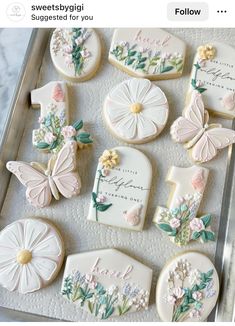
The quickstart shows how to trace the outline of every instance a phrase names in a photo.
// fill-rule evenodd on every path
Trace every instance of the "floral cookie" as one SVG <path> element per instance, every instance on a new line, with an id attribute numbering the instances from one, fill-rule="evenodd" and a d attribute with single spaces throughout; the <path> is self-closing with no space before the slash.
<path id="1" fill-rule="evenodd" d="M 215 268 L 212 262 L 204 255 L 198 252 L 191 252 L 189 251 L 177 256 L 167 263 L 161 272 L 158 281 L 156 291 L 156 302 L 158 314 L 163 322 L 193 322 L 206 320 L 216 303 L 219 292 L 219 279 Z"/>
<path id="2" fill-rule="evenodd" d="M 36 89 L 31 92 L 31 99 L 32 107 L 35 108 L 40 107 L 41 113 L 39 118 L 40 128 L 36 130 L 33 130 L 33 145 L 38 149 L 42 151 L 56 153 L 60 150 L 67 141 L 76 140 L 80 149 L 87 144 L 93 143 L 89 133 L 85 132 L 83 128 L 83 121 L 80 120 L 69 126 L 69 111 L 68 88 L 66 82 L 53 81 L 40 88 Z"/>
<path id="3" fill-rule="evenodd" d="M 168 202 L 168 208 L 158 207 L 157 208 L 153 221 L 160 230 L 167 234 L 172 242 L 179 246 L 186 246 L 190 240 L 199 240 L 202 242 L 215 241 L 215 234 L 211 231 L 210 226 L 212 218 L 210 213 L 197 218 L 197 213 L 202 199 L 204 190 L 206 185 L 209 172 L 208 169 L 196 166 L 192 166 L 188 168 L 181 168 L 172 166 L 170 169 L 167 176 L 167 181 L 172 185 L 174 190 Z"/>
<path id="4" fill-rule="evenodd" d="M 112 89 L 105 99 L 103 111 L 106 123 L 113 134 L 122 140 L 129 143 L 144 143 L 153 139 L 161 133 L 167 122 L 169 109 L 167 100 L 165 95 L 161 89 L 146 79 L 140 79 L 134 78 L 122 82 Z"/>
<path id="5" fill-rule="evenodd" d="M 88 216 L 88 220 L 95 221 L 104 224 L 137 231 L 141 231 L 143 229 L 152 179 L 152 169 L 151 164 L 146 156 L 141 152 L 133 148 L 127 147 L 119 147 L 109 150 L 105 150 L 99 159 L 99 163 L 97 167 L 95 179 Z"/>
<path id="6" fill-rule="evenodd" d="M 93 77 L 99 67 L 101 56 L 101 45 L 100 40 L 97 34 L 94 29 L 86 28 L 56 28 L 53 33 L 50 44 L 50 50 L 52 61 L 55 67 L 58 71 L 61 74 L 67 79 L 71 81 L 76 82 L 87 80 Z"/>
<path id="7" fill-rule="evenodd" d="M 64 256 L 64 245 L 61 237 L 57 230 L 51 224 L 39 219 L 23 219 L 12 223 L 0 232 L 0 284 L 10 291 L 17 291 L 22 294 L 24 294 L 36 291 L 50 284 L 56 277 L 61 267 Z"/>
<path id="8" fill-rule="evenodd" d="M 67 258 L 63 280 L 61 292 L 64 297 L 72 303 L 85 310 L 94 316 L 100 319 L 105 320 L 111 317 L 118 316 L 148 308 L 148 304 L 152 277 L 152 270 L 134 259 L 114 249 L 106 249 L 102 250 L 71 255 Z"/>
<path id="9" fill-rule="evenodd" d="M 121 28 L 115 30 L 113 37 L 109 54 L 109 61 L 118 68 L 135 77 L 143 77 L 152 80 L 176 78 L 181 76 L 183 70 L 185 58 L 186 48 L 185 43 L 171 34 L 161 29 L 155 28 Z"/>
<path id="10" fill-rule="evenodd" d="M 57 201 L 60 198 L 59 193 L 66 198 L 70 198 L 80 193 L 81 184 L 80 177 L 77 170 L 77 162 L 76 157 L 77 143 L 74 141 L 65 143 L 65 144 L 57 155 L 52 157 L 49 161 L 47 166 L 36 162 L 28 163 L 17 161 L 9 161 L 6 166 L 9 171 L 13 173 L 26 188 L 26 197 L 30 204 L 36 207 L 40 207 L 41 208 L 47 206 L 51 203 L 52 195 Z"/>
<path id="11" fill-rule="evenodd" d="M 189 104 L 186 107 L 183 112 L 183 116 L 178 118 L 171 127 L 171 133 L 172 139 L 176 142 L 185 144 L 184 146 L 189 152 L 191 159 L 195 162 L 202 163 L 207 162 L 214 158 L 217 155 L 218 151 L 234 143 L 235 143 L 235 131 L 230 129 L 224 128 L 219 124 L 209 124 L 209 116 L 208 111 L 205 110 L 203 100 L 199 90 L 197 89 L 192 92 Z"/>
<path id="12" fill-rule="evenodd" d="M 201 45 L 198 49 L 194 59 L 191 75 L 191 81 L 188 94 L 188 98 L 190 98 L 192 90 L 196 90 L 203 94 L 206 109 L 218 115 L 232 119 L 235 117 L 235 67 L 234 63 L 235 49 L 228 45 L 218 42 L 214 42 L 209 44 Z"/>

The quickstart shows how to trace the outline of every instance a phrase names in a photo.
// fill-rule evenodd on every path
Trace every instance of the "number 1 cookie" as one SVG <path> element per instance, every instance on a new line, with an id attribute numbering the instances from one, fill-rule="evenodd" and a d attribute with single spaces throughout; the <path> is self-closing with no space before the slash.
<path id="1" fill-rule="evenodd" d="M 55 67 L 58 71 L 61 74 L 67 79 L 71 81 L 76 82 L 87 80 L 93 77 L 99 67 L 101 56 L 101 45 L 99 37 L 94 29 L 86 28 L 56 28 L 53 33 L 50 44 L 50 50 L 52 61 Z"/>
<path id="2" fill-rule="evenodd" d="M 81 148 L 88 144 L 92 143 L 89 133 L 85 132 L 83 128 L 83 121 L 80 120 L 69 126 L 69 109 L 68 88 L 66 82 L 57 81 L 53 81 L 40 88 L 36 89 L 31 92 L 31 99 L 32 107 L 36 109 L 39 105 L 41 111 L 39 119 L 40 127 L 39 129 L 33 131 L 32 141 L 34 146 L 41 151 L 56 153 L 60 150 L 67 141 L 75 140 L 77 143 L 79 148 Z"/>
<path id="3" fill-rule="evenodd" d="M 167 79 L 180 77 L 182 73 L 184 65 L 186 48 L 185 43 L 178 38 L 167 32 L 161 29 L 155 28 L 121 28 L 115 30 L 112 41 L 109 53 L 109 61 L 115 66 L 132 76 L 137 77 L 143 77 L 152 80 Z"/>
<path id="4" fill-rule="evenodd" d="M 99 163 L 97 167 L 95 179 L 89 211 L 88 220 L 95 221 L 100 223 L 127 229 L 138 231 L 143 229 L 145 217 L 151 185 L 152 175 L 152 170 L 150 162 L 146 156 L 141 152 L 133 148 L 127 147 L 119 147 L 109 150 L 105 150 L 99 159 Z"/>
<path id="5" fill-rule="evenodd" d="M 205 321 L 215 306 L 219 292 L 219 281 L 216 269 L 208 257 L 198 252 L 189 251 L 177 256 L 167 263 L 161 272 L 158 281 L 156 291 L 156 302 L 158 314 L 163 322 L 190 322 Z"/>
<path id="6" fill-rule="evenodd" d="M 202 199 L 204 190 L 206 185 L 209 172 L 208 169 L 196 166 L 192 166 L 188 168 L 181 168 L 172 166 L 170 169 L 167 176 L 167 182 L 174 186 L 174 190 L 171 195 L 168 201 L 168 208 L 158 207 L 157 208 L 153 221 L 159 229 L 168 235 L 170 240 L 179 246 L 185 246 L 192 240 L 200 240 L 201 242 L 214 241 L 215 239 L 215 234 L 211 231 L 210 226 L 212 217 L 210 213 L 200 217 L 197 217 L 197 213 Z"/>

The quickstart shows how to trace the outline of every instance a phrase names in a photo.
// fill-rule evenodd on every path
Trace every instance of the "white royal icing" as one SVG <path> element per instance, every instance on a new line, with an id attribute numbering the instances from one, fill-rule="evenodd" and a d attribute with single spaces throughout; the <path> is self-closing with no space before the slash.
<path id="1" fill-rule="evenodd" d="M 142 143 L 151 140 L 161 133 L 167 122 L 169 108 L 166 97 L 162 90 L 146 79 L 140 79 L 134 78 L 122 82 L 112 89 L 105 99 L 104 108 L 104 113 L 105 119 L 112 132 L 118 137 L 127 142 L 132 143 Z"/>
<path id="2" fill-rule="evenodd" d="M 201 242 L 214 241 L 215 239 L 215 234 L 211 231 L 210 226 L 212 217 L 209 213 L 198 218 L 197 215 L 207 182 L 209 171 L 208 169 L 200 167 L 194 165 L 188 168 L 171 167 L 168 173 L 166 181 L 172 186 L 173 190 L 168 202 L 167 208 L 161 207 L 162 206 L 157 207 L 153 222 L 164 232 L 168 235 L 170 240 L 179 246 L 187 245 L 190 240 L 200 240 Z"/>
<path id="3" fill-rule="evenodd" d="M 56 28 L 53 33 L 50 44 L 50 51 L 52 60 L 55 67 L 64 77 L 74 81 L 80 81 L 85 80 L 91 78 L 98 68 L 101 56 L 101 46 L 99 38 L 97 34 L 94 29 L 86 28 Z"/>
<path id="4" fill-rule="evenodd" d="M 191 75 L 191 80 L 189 92 L 189 97 L 192 90 L 196 89 L 203 93 L 204 102 L 207 109 L 219 115 L 225 116 L 231 119 L 235 117 L 235 65 L 234 63 L 235 49 L 229 45 L 214 41 L 199 47 L 194 59 Z"/>
<path id="5" fill-rule="evenodd" d="M 152 171 L 151 164 L 147 157 L 141 152 L 135 149 L 128 147 L 117 147 L 111 150 L 106 150 L 100 158 L 97 168 L 90 206 L 88 216 L 88 220 L 95 221 L 100 223 L 138 231 L 143 229 L 145 217 L 151 185 L 152 175 Z"/>
<path id="6" fill-rule="evenodd" d="M 63 243 L 61 238 L 56 229 L 49 224 L 41 220 L 35 219 L 22 219 L 24 220 L 19 220 L 9 225 L 0 232 L 0 284 L 10 291 L 17 291 L 23 294 L 36 291 L 43 287 L 49 285 L 56 276 L 60 269 L 64 258 Z"/>
<path id="7" fill-rule="evenodd" d="M 186 252 L 180 255 L 179 255 L 166 264 L 160 274 L 157 285 L 156 292 L 156 302 L 158 314 L 163 322 L 189 322 L 204 321 L 208 317 L 215 305 L 219 294 L 219 279 L 215 268 L 212 262 L 205 255 L 198 252 Z"/>
<path id="8" fill-rule="evenodd" d="M 173 78 L 180 77 L 182 73 L 184 64 L 186 48 L 185 43 L 171 34 L 161 29 L 155 28 L 121 28 L 115 30 L 112 41 L 109 54 L 109 61 L 121 69 L 134 76 L 147 78 L 151 80 Z"/>
<path id="9" fill-rule="evenodd" d="M 63 280 L 61 292 L 66 299 L 89 312 L 97 318 L 104 320 L 114 316 L 121 316 L 129 312 L 133 312 L 148 308 L 148 304 L 152 277 L 152 270 L 134 259 L 114 249 L 106 249 L 102 250 L 71 255 L 67 258 Z M 81 297 L 80 293 L 84 294 Z"/>
<path id="10" fill-rule="evenodd" d="M 34 146 L 39 150 L 47 152 L 58 153 L 65 143 L 74 139 L 77 143 L 79 148 L 83 148 L 84 145 L 92 143 L 89 133 L 85 132 L 82 119 L 77 121 L 71 125 L 69 125 L 69 104 L 67 83 L 59 81 L 52 81 L 40 88 L 36 89 L 31 92 L 31 99 L 32 107 L 40 107 L 41 114 L 38 121 L 40 124 L 40 128 L 36 130 L 33 130 L 33 137 L 32 141 Z"/>

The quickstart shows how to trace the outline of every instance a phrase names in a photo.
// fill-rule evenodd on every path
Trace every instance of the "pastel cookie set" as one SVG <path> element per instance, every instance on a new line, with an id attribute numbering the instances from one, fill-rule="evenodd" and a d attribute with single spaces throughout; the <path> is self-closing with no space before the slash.
<path id="1" fill-rule="evenodd" d="M 167 32 L 157 28 L 140 29 L 136 28 L 123 28 L 114 30 L 108 57 L 111 69 L 118 69 L 130 76 L 109 89 L 100 109 L 107 131 L 122 143 L 110 148 L 100 147 L 94 179 L 93 187 L 89 185 L 90 196 L 84 218 L 99 233 L 101 228 L 116 228 L 117 232 L 128 232 L 135 237 L 134 231 L 144 234 L 149 198 L 152 187 L 153 170 L 150 156 L 137 148 L 139 144 L 158 141 L 165 132 L 171 135 L 172 141 L 183 144 L 193 163 L 185 167 L 169 166 L 166 182 L 172 186 L 167 203 L 159 203 L 152 218 L 156 236 L 173 246 L 184 247 L 195 240 L 204 245 L 217 239 L 212 227 L 214 216 L 210 213 L 200 213 L 200 206 L 205 197 L 210 170 L 205 163 L 215 158 L 220 150 L 235 143 L 235 131 L 223 127 L 219 124 L 209 122 L 209 113 L 233 119 L 235 110 L 235 100 L 233 56 L 234 50 L 229 46 L 216 42 L 199 47 L 194 60 L 185 105 L 181 114 L 168 129 L 167 122 L 171 110 L 166 95 L 156 83 L 163 79 L 181 78 L 186 56 L 186 46 L 183 41 Z M 52 199 L 59 200 L 61 196 L 67 199 L 80 195 L 83 178 L 78 172 L 78 160 L 84 148 L 93 143 L 90 133 L 85 130 L 83 119 L 70 123 L 70 83 L 60 81 L 53 81 L 31 92 L 32 108 L 40 108 L 39 128 L 32 130 L 32 146 L 39 155 L 49 155 L 48 163 L 12 161 L 6 163 L 6 168 L 15 175 L 25 188 L 28 203 L 40 209 L 57 203 Z M 90 315 L 102 320 L 148 309 L 153 275 L 153 269 L 115 248 L 105 248 L 71 254 L 67 256 L 61 288 L 61 296 L 70 304 Z M 60 271 L 65 255 L 64 242 L 57 228 L 46 219 L 36 218 L 25 218 L 8 225 L 0 233 L 0 284 L 8 290 L 26 294 L 50 285 Z M 219 279 L 214 265 L 206 255 L 195 251 L 185 251 L 170 259 L 159 275 L 156 290 L 156 306 L 161 321 L 184 322 L 206 320 L 215 306 L 219 293 Z M 53 65 L 61 76 L 71 82 L 87 82 L 99 71 L 102 49 L 100 36 L 93 28 L 54 29 L 50 43 L 50 54 Z"/>

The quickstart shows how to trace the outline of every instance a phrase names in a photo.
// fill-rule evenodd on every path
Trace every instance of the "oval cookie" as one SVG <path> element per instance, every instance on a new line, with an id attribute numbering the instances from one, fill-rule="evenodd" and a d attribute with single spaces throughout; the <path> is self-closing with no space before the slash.
<path id="1" fill-rule="evenodd" d="M 105 120 L 110 130 L 115 136 L 128 143 L 144 143 L 153 139 L 159 135 L 165 126 L 168 118 L 168 113 L 169 109 L 167 100 L 165 95 L 161 89 L 146 79 L 133 78 L 122 82 L 112 89 L 105 99 L 104 106 L 104 114 Z"/>
<path id="2" fill-rule="evenodd" d="M 52 60 L 55 67 L 58 71 L 61 74 L 67 79 L 71 81 L 77 82 L 87 80 L 93 77 L 97 70 L 98 69 L 101 57 L 101 47 L 100 40 L 97 34 L 94 29 L 84 28 L 70 28 L 66 29 L 58 28 L 53 32 L 50 44 L 50 51 Z"/>
<path id="3" fill-rule="evenodd" d="M 22 294 L 24 294 L 36 291 L 50 284 L 56 277 L 61 267 L 64 256 L 64 246 L 62 238 L 56 229 L 50 224 L 42 220 L 36 219 L 21 219 L 9 225 L 0 232 L 0 284 L 10 291 L 17 291 Z"/>
<path id="4" fill-rule="evenodd" d="M 215 305 L 219 294 L 219 279 L 215 267 L 208 257 L 198 252 L 191 252 L 189 251 L 177 256 L 167 263 L 161 272 L 158 280 L 156 292 L 156 302 L 158 314 L 163 322 L 181 322 L 204 321 L 208 317 Z"/>

